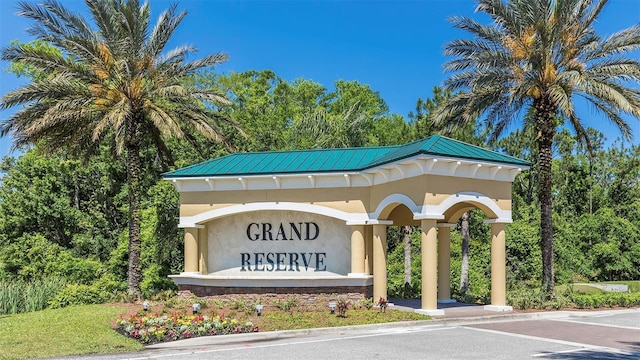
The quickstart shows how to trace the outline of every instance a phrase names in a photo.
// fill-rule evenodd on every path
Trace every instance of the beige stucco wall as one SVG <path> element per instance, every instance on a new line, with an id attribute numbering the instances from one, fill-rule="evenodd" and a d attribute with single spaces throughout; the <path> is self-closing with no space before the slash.
<path id="1" fill-rule="evenodd" d="M 468 192 L 479 193 L 488 197 L 502 210 L 511 210 L 511 183 L 502 181 L 480 180 L 447 176 L 423 175 L 368 187 L 332 188 L 320 188 L 277 190 L 210 191 L 192 192 L 181 192 L 180 197 L 180 216 L 193 216 L 209 211 L 236 205 L 265 202 L 285 202 L 311 204 L 322 206 L 352 214 L 374 213 L 382 201 L 389 196 L 395 194 L 401 194 L 410 198 L 415 205 L 437 205 L 454 194 L 462 192 Z M 391 206 L 380 214 L 380 218 L 385 219 L 396 217 L 402 217 L 404 225 L 412 220 L 407 212 L 397 213 L 392 217 L 389 213 L 396 207 Z M 457 205 L 450 209 L 447 215 L 457 214 L 469 205 Z"/>
<path id="2" fill-rule="evenodd" d="M 502 210 L 511 210 L 511 182 L 505 182 L 474 179 L 432 175 L 425 175 L 387 183 L 375 186 L 371 189 L 370 204 L 379 204 L 383 199 L 391 194 L 397 193 L 401 193 L 412 199 L 416 204 L 437 205 L 452 195 L 461 192 L 473 192 L 480 193 L 494 200 Z"/>
<path id="3" fill-rule="evenodd" d="M 268 202 L 288 202 L 312 204 L 323 206 L 349 213 L 359 213 L 366 212 L 369 205 L 369 188 L 334 188 L 324 189 L 301 189 L 279 190 L 221 191 L 197 192 L 184 192 L 180 194 L 180 216 L 193 216 L 208 211 L 245 203 Z"/>
<path id="4" fill-rule="evenodd" d="M 343 221 L 319 215 L 289 211 L 264 211 L 257 213 L 242 213 L 218 219 L 207 223 L 208 261 L 208 271 L 217 275 L 240 276 L 279 277 L 347 275 L 350 271 L 351 249 L 350 244 L 351 229 Z M 289 223 L 302 224 L 303 239 L 277 239 L 277 228 L 282 222 L 286 235 L 290 234 Z M 273 227 L 271 233 L 275 240 L 249 239 L 247 227 L 252 223 L 249 233 L 257 237 L 262 234 L 259 224 L 268 224 Z M 313 240 L 304 240 L 305 222 L 317 223 L 318 233 L 311 226 Z M 267 254 L 271 254 L 271 261 L 275 261 L 279 253 L 283 262 L 280 266 L 268 262 Z M 296 254 L 297 266 L 291 266 L 290 253 Z M 316 266 L 316 254 L 321 254 L 320 272 Z M 256 254 L 261 254 L 261 265 L 256 268 Z M 306 258 L 308 267 L 304 266 L 303 253 Z M 245 259 L 244 268 L 242 254 L 247 254 Z M 246 265 L 250 262 L 251 266 Z"/>

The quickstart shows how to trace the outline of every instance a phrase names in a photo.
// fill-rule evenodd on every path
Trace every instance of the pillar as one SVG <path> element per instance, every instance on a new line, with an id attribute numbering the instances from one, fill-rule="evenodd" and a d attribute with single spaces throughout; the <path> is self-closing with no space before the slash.
<path id="1" fill-rule="evenodd" d="M 505 225 L 504 223 L 492 222 L 490 219 L 492 236 L 491 243 L 491 305 L 484 306 L 487 309 L 497 311 L 511 311 L 512 307 L 506 305 L 506 272 Z"/>
<path id="2" fill-rule="evenodd" d="M 456 301 L 451 299 L 450 277 L 451 273 L 450 260 L 450 232 L 451 228 L 456 226 L 456 224 L 446 223 L 439 223 L 437 231 L 438 263 L 438 297 L 437 295 L 438 302 L 445 303 L 454 302 Z"/>
<path id="3" fill-rule="evenodd" d="M 437 270 L 438 266 L 437 259 L 437 231 L 435 219 L 426 219 L 421 221 L 421 231 L 422 251 L 421 255 L 422 263 L 422 279 L 421 310 L 428 312 L 437 310 Z"/>
<path id="4" fill-rule="evenodd" d="M 198 247 L 199 229 L 195 227 L 191 227 L 189 228 L 185 228 L 184 241 L 184 255 L 185 267 L 184 271 L 187 273 L 195 273 L 199 271 L 198 264 Z"/>
<path id="5" fill-rule="evenodd" d="M 387 255 L 386 232 L 387 224 L 377 224 L 373 226 L 373 245 L 372 243 L 373 251 L 373 300 L 375 304 L 380 298 L 387 299 L 387 272 L 386 265 Z"/>
<path id="6" fill-rule="evenodd" d="M 365 226 L 365 271 L 366 274 L 371 275 L 373 274 L 373 230 L 372 226 Z"/>
<path id="7" fill-rule="evenodd" d="M 203 275 L 208 274 L 208 230 L 206 226 L 202 228 L 198 229 L 199 235 L 198 240 L 198 266 L 199 272 Z"/>
<path id="8" fill-rule="evenodd" d="M 358 275 L 365 275 L 365 225 L 352 225 L 351 228 L 351 274 Z"/>

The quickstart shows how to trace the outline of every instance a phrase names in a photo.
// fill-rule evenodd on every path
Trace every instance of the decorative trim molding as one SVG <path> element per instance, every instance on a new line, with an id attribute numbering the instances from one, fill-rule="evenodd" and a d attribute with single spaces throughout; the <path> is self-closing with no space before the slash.
<path id="1" fill-rule="evenodd" d="M 181 216 L 180 221 L 181 227 L 197 227 L 193 225 L 201 224 L 217 218 L 243 213 L 257 211 L 294 211 L 312 213 L 343 220 L 349 224 L 366 224 L 369 218 L 365 213 L 348 213 L 323 206 L 303 203 L 285 202 L 256 202 L 229 206 L 223 208 L 212 210 L 192 216 Z"/>
<path id="2" fill-rule="evenodd" d="M 389 206 L 393 204 L 400 204 L 404 205 L 411 211 L 415 214 L 420 212 L 420 206 L 416 205 L 414 201 L 406 195 L 398 193 L 394 193 L 384 198 L 377 206 L 374 212 L 369 214 L 369 218 L 374 219 L 378 219 L 383 211 Z"/>
<path id="3" fill-rule="evenodd" d="M 254 287 L 258 288 L 267 287 L 325 287 L 350 286 L 369 286 L 373 284 L 373 276 L 369 275 L 359 276 L 340 276 L 312 277 L 308 276 L 302 277 L 239 277 L 193 274 L 182 273 L 179 275 L 168 275 L 178 285 L 214 286 L 219 287 Z"/>
<path id="4" fill-rule="evenodd" d="M 367 169 L 361 171 L 281 174 L 269 174 L 236 176 L 168 177 L 164 180 L 171 181 L 180 192 L 256 190 L 283 189 L 334 188 L 369 187 L 390 182 L 423 175 L 436 175 L 508 182 L 512 182 L 520 172 L 528 167 L 482 161 L 460 159 L 447 157 L 427 156 L 421 154 L 409 158 Z"/>
<path id="5" fill-rule="evenodd" d="M 178 228 L 194 228 L 201 229 L 205 227 L 204 225 L 198 224 L 193 223 L 183 222 L 181 217 L 181 220 L 179 224 L 178 223 Z"/>
<path id="6" fill-rule="evenodd" d="M 511 218 L 497 218 L 493 219 L 489 219 L 482 221 L 486 224 L 503 223 L 511 223 L 513 222 Z"/>
<path id="7" fill-rule="evenodd" d="M 414 216 L 414 220 L 429 219 L 443 219 L 445 212 L 456 204 L 464 202 L 481 204 L 490 210 L 494 214 L 486 214 L 494 220 L 498 222 L 512 222 L 512 212 L 509 210 L 504 210 L 498 207 L 496 203 L 490 198 L 483 194 L 476 192 L 460 192 L 450 196 L 439 204 L 437 205 L 424 205 L 418 216 Z M 434 217 L 435 216 L 440 216 L 437 214 L 442 214 L 440 218 Z"/>
<path id="8" fill-rule="evenodd" d="M 414 215 L 414 220 L 440 220 L 444 219 L 444 215 L 442 214 L 426 213 L 428 214 L 424 214 Z"/>
<path id="9" fill-rule="evenodd" d="M 457 223 L 437 223 L 437 227 L 448 228 L 455 228 L 457 225 Z"/>

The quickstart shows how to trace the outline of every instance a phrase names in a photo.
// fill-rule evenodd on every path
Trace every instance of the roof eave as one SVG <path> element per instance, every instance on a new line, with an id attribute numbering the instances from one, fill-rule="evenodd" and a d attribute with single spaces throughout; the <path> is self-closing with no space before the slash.
<path id="1" fill-rule="evenodd" d="M 244 175 L 236 174 L 188 176 L 165 176 L 164 179 L 173 183 L 180 192 L 201 191 L 266 190 L 285 189 L 321 188 L 365 187 L 377 185 L 406 178 L 424 175 L 431 175 L 448 176 L 512 182 L 521 171 L 527 170 L 531 167 L 523 164 L 515 164 L 438 156 L 430 156 L 423 154 L 419 154 L 391 162 L 364 169 L 322 172 L 277 173 Z"/>

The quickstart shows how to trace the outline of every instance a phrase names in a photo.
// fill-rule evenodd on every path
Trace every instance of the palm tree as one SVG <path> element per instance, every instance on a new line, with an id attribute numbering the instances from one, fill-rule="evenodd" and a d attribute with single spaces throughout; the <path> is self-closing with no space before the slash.
<path id="1" fill-rule="evenodd" d="M 213 115 L 214 105 L 229 102 L 224 95 L 214 90 L 185 84 L 184 79 L 195 72 L 226 61 L 226 54 L 214 54 L 188 63 L 186 57 L 197 50 L 191 46 L 181 46 L 169 51 L 164 50 L 174 31 L 187 14 L 172 6 L 162 13 L 154 27 L 150 27 L 150 9 L 148 3 L 142 4 L 137 0 L 86 0 L 94 27 L 81 15 L 70 12 L 55 0 L 46 0 L 41 4 L 19 3 L 19 15 L 29 18 L 35 23 L 27 32 L 61 51 L 49 51 L 45 48 L 13 44 L 2 51 L 2 59 L 27 65 L 46 75 L 42 80 L 35 77 L 31 82 L 5 95 L 0 106 L 4 109 L 19 105 L 25 105 L 0 124 L 1 135 L 12 134 L 14 148 L 36 143 L 47 152 L 64 148 L 75 154 L 90 154 L 101 142 L 110 141 L 126 163 L 129 207 L 129 243 L 128 288 L 136 294 L 140 294 L 140 231 L 141 215 L 139 205 L 141 194 L 142 150 L 152 144 L 157 150 L 159 155 L 170 161 L 170 155 L 164 142 L 169 136 L 190 141 L 194 133 L 200 133 L 210 139 L 225 141 L 220 126 L 221 119 Z"/>
<path id="2" fill-rule="evenodd" d="M 478 0 L 478 11 L 486 13 L 492 20 L 492 25 L 485 25 L 466 17 L 452 18 L 453 25 L 472 34 L 474 38 L 470 40 L 457 39 L 446 45 L 445 53 L 454 58 L 445 65 L 447 71 L 455 72 L 445 83 L 446 89 L 451 91 L 460 90 L 435 115 L 435 121 L 443 122 L 453 118 L 462 123 L 471 122 L 483 114 L 492 128 L 492 141 L 515 121 L 521 119 L 522 110 L 533 110 L 540 177 L 539 199 L 541 212 L 541 241 L 543 268 L 543 286 L 548 292 L 554 289 L 551 179 L 552 143 L 557 127 L 567 121 L 582 142 L 589 146 L 589 138 L 575 109 L 576 98 L 583 98 L 619 128 L 625 138 L 630 139 L 631 133 L 628 123 L 623 118 L 624 114 L 640 118 L 640 89 L 629 87 L 630 83 L 640 81 L 640 64 L 636 57 L 625 57 L 625 53 L 640 48 L 640 25 L 636 25 L 603 39 L 595 32 L 593 25 L 608 0 Z"/>

